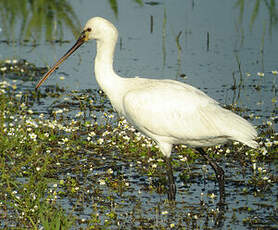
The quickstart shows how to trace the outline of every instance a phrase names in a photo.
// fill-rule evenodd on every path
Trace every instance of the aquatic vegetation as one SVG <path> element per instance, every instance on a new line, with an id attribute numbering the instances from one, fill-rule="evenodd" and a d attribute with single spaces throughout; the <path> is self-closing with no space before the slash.
<path id="1" fill-rule="evenodd" d="M 30 63 L 23 59 L 20 60 L 14 59 L 13 60 L 7 59 L 8 60 L 0 61 L 0 73 L 2 77 L 6 77 L 10 79 L 18 80 L 27 81 L 38 79 L 41 75 L 47 71 L 47 67 L 37 67 L 33 64 Z"/>
<path id="2" fill-rule="evenodd" d="M 31 41 L 35 45 L 40 39 L 44 35 L 46 40 L 50 41 L 61 40 L 63 36 L 63 27 L 64 25 L 72 31 L 72 33 L 76 35 L 79 31 L 80 25 L 78 18 L 75 13 L 74 10 L 69 2 L 64 0 L 37 1 L 33 1 L 23 0 L 22 1 L 12 0 L 8 2 L 1 0 L 0 3 L 0 8 L 2 25 L 4 34 L 6 38 L 6 42 L 18 42 L 14 39 L 19 37 L 19 42 L 27 42 Z M 20 31 L 19 36 L 15 36 L 15 28 L 18 24 L 20 27 Z M 42 31 L 45 29 L 45 32 Z"/>
<path id="3" fill-rule="evenodd" d="M 64 230 L 73 227 L 91 229 L 132 228 L 150 229 L 211 228 L 216 225 L 236 223 L 242 226 L 254 227 L 258 226 L 269 227 L 277 226 L 277 197 L 272 195 L 278 186 L 277 166 L 278 134 L 275 126 L 278 120 L 277 113 L 265 120 L 258 126 L 260 149 L 252 150 L 236 142 L 229 146 L 218 146 L 208 149 L 209 154 L 225 167 L 228 193 L 227 202 L 229 209 L 223 211 L 217 207 L 218 192 L 215 188 L 215 176 L 206 163 L 193 151 L 185 146 L 174 146 L 173 165 L 179 193 L 176 204 L 167 203 L 166 188 L 167 184 L 164 160 L 155 143 L 132 127 L 115 113 L 103 92 L 99 90 L 69 91 L 57 86 L 48 88 L 38 92 L 22 90 L 9 76 L 26 77 L 12 72 L 20 61 L 7 62 L 3 61 L 1 75 L 6 77 L 0 83 L 0 218 L 0 227 L 7 228 L 55 229 L 62 225 Z M 232 107 L 255 121 L 257 114 L 238 108 Z M 39 67 L 36 71 L 42 71 Z"/>
<path id="4" fill-rule="evenodd" d="M 269 17 L 268 28 L 270 35 L 272 32 L 273 26 L 277 25 L 278 19 L 277 6 L 275 0 L 268 0 L 264 1 L 258 0 L 254 1 L 249 5 L 249 2 L 244 0 L 237 0 L 234 7 L 239 8 L 239 20 L 238 18 L 239 23 L 243 23 L 243 19 L 245 14 L 247 10 L 252 10 L 252 14 L 250 19 L 249 26 L 250 30 L 252 30 L 256 20 L 257 20 L 260 10 L 262 10 L 261 8 L 265 7 L 267 10 L 269 15 L 267 16 Z M 246 5 L 248 5 L 248 6 L 247 8 Z"/>
<path id="5" fill-rule="evenodd" d="M 274 70 L 270 72 L 274 75 L 277 75 L 278 73 L 278 71 L 276 70 Z"/>

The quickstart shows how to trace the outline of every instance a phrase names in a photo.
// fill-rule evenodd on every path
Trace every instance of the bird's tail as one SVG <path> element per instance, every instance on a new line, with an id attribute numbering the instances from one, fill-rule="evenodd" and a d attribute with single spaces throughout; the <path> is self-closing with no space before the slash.
<path id="1" fill-rule="evenodd" d="M 216 114 L 218 115 L 218 119 L 222 121 L 218 123 L 222 125 L 222 129 L 225 134 L 226 131 L 227 136 L 230 136 L 231 140 L 238 141 L 252 148 L 258 148 L 258 144 L 255 140 L 257 136 L 257 132 L 253 126 L 246 120 L 238 115 L 226 109 L 219 107 L 222 111 Z M 217 128 L 221 129 L 220 127 Z"/>
<path id="2" fill-rule="evenodd" d="M 255 140 L 257 136 L 257 132 L 253 126 L 246 120 L 238 115 L 234 113 L 230 113 L 233 115 L 233 119 L 231 119 L 232 123 L 230 126 L 231 128 L 234 127 L 232 132 L 233 134 L 233 139 L 236 141 L 242 142 L 244 144 L 252 148 L 258 148 L 259 145 L 258 144 Z"/>

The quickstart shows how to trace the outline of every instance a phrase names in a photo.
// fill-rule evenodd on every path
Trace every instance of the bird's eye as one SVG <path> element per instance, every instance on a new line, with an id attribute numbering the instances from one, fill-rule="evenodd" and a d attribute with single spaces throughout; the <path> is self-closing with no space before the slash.
<path id="1" fill-rule="evenodd" d="M 88 30 L 86 31 L 91 32 L 92 29 L 90 27 L 86 29 Z"/>

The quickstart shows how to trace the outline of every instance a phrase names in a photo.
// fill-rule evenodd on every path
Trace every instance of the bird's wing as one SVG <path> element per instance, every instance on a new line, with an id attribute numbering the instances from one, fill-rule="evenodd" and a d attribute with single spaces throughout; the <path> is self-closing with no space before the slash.
<path id="1" fill-rule="evenodd" d="M 216 102 L 207 96 L 201 91 L 188 85 L 182 86 L 170 83 L 160 83 L 129 91 L 125 96 L 123 100 L 124 110 L 125 115 L 129 121 L 139 128 L 143 127 L 155 134 L 163 136 L 176 136 L 178 139 L 185 135 L 189 137 L 194 137 L 202 135 L 206 135 L 206 130 L 216 129 L 213 120 L 207 119 L 205 115 L 206 107 L 212 107 L 208 105 L 218 106 Z"/>
<path id="2" fill-rule="evenodd" d="M 123 98 L 123 104 L 124 114 L 129 121 L 135 126 L 142 131 L 146 130 L 154 135 L 159 136 L 174 138 L 177 142 L 184 143 L 188 140 L 209 139 L 222 136 L 237 135 L 240 130 L 233 134 L 240 121 L 249 127 L 249 123 L 237 115 L 219 106 L 217 102 L 209 97 L 201 91 L 189 85 L 173 82 L 175 81 L 160 81 L 159 83 L 151 84 L 139 89 L 130 90 Z"/>

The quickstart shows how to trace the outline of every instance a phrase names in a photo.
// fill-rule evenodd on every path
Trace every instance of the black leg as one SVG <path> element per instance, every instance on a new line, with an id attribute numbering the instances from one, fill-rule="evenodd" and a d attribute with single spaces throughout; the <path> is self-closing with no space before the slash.
<path id="1" fill-rule="evenodd" d="M 165 157 L 167 170 L 168 184 L 169 188 L 168 193 L 168 200 L 173 201 L 175 200 L 176 193 L 176 189 L 175 180 L 173 174 L 172 166 L 171 162 L 171 158 Z"/>
<path id="2" fill-rule="evenodd" d="M 223 169 L 207 155 L 205 151 L 201 148 L 196 148 L 196 149 L 209 163 L 215 172 L 219 187 L 220 198 L 219 199 L 219 205 L 223 205 L 225 202 L 225 186 L 224 182 L 225 178 Z"/>

